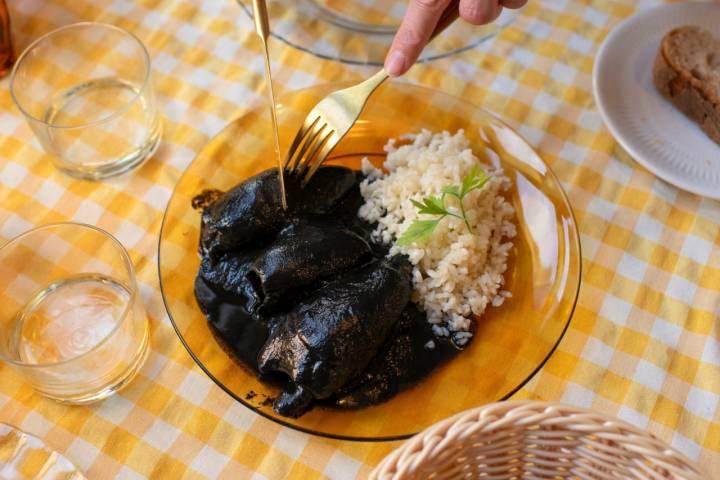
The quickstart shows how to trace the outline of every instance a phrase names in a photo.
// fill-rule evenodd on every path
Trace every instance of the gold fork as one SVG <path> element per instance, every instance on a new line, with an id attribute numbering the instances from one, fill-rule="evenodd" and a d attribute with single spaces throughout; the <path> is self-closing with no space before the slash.
<path id="1" fill-rule="evenodd" d="M 355 123 L 372 93 L 389 77 L 383 68 L 370 78 L 354 86 L 333 92 L 320 101 L 307 115 L 292 144 L 285 159 L 284 168 L 291 174 L 304 176 L 303 182 L 307 182 Z M 431 41 L 459 17 L 459 0 L 453 0 L 443 12 L 430 38 Z"/>

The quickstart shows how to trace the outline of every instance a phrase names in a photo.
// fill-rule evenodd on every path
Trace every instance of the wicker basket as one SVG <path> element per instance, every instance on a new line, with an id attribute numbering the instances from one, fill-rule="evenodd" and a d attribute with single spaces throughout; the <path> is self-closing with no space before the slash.
<path id="1" fill-rule="evenodd" d="M 414 437 L 383 460 L 370 476 L 371 480 L 450 479 L 474 478 L 491 479 L 563 479 L 567 478 L 590 479 L 680 479 L 705 480 L 710 478 L 688 459 L 655 437 L 623 422 L 605 417 L 593 411 L 552 403 L 528 401 L 496 403 L 464 412 L 438 423 Z"/>

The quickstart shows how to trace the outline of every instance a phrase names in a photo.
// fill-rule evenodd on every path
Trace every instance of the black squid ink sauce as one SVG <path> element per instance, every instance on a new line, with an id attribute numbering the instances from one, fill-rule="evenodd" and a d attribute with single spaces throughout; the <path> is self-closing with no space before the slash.
<path id="1" fill-rule="evenodd" d="M 281 415 L 297 418 L 315 405 L 337 408 L 360 408 L 381 403 L 417 383 L 462 350 L 449 339 L 435 336 L 425 314 L 410 301 L 411 267 L 407 257 L 399 255 L 387 259 L 389 248 L 372 240 L 371 233 L 375 226 L 360 219 L 356 214 L 363 201 L 360 191 L 361 174 L 343 167 L 322 167 L 304 190 L 290 178 L 286 185 L 290 207 L 286 212 L 280 209 L 273 170 L 264 171 L 223 194 L 213 191 L 200 193 L 193 201 L 193 206 L 203 211 L 200 250 L 202 264 L 195 282 L 195 295 L 217 341 L 235 361 L 281 391 L 272 408 Z"/>

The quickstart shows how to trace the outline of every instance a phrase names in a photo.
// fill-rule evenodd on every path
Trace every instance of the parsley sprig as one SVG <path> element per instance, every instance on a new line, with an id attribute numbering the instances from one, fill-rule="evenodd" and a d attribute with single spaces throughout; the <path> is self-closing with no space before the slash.
<path id="1" fill-rule="evenodd" d="M 443 188 L 441 196 L 431 196 L 423 198 L 419 202 L 411 199 L 412 204 L 417 208 L 419 214 L 434 216 L 437 218 L 429 220 L 415 220 L 396 242 L 400 246 L 408 246 L 414 243 L 423 243 L 429 238 L 442 220 L 449 216 L 463 220 L 469 232 L 474 233 L 467 217 L 464 205 L 464 199 L 471 191 L 482 189 L 490 179 L 476 164 L 463 179 L 460 185 L 450 185 Z M 455 197 L 459 204 L 459 209 L 451 209 L 446 206 L 447 197 Z"/>

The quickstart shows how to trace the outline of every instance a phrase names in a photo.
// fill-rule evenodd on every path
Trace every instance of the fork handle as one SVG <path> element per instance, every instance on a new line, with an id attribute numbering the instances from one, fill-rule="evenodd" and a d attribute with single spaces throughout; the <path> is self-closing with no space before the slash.
<path id="1" fill-rule="evenodd" d="M 430 37 L 429 42 L 433 40 L 449 26 L 456 20 L 459 18 L 459 8 L 460 0 L 452 0 L 448 6 L 444 10 L 439 19 L 435 28 Z"/>
<path id="2" fill-rule="evenodd" d="M 255 26 L 256 32 L 262 41 L 266 42 L 270 32 L 269 21 L 269 17 L 265 0 L 252 0 L 253 14 L 253 19 Z M 242 3 L 239 0 L 238 3 Z"/>

